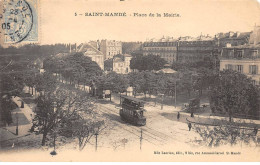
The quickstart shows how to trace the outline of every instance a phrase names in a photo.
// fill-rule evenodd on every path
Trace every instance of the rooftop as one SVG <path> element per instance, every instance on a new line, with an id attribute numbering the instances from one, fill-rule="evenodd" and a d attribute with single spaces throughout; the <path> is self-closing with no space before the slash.
<path id="1" fill-rule="evenodd" d="M 245 44 L 247 45 L 242 45 L 229 47 L 225 47 L 225 49 L 230 49 L 239 48 L 243 49 L 241 48 L 260 48 L 260 44 L 255 45 L 253 44 Z"/>
<path id="2" fill-rule="evenodd" d="M 252 32 L 235 32 L 229 31 L 231 32 L 223 33 L 218 33 L 216 36 L 216 38 L 222 39 L 226 39 L 231 38 L 229 39 L 233 39 L 237 38 L 235 39 L 249 38 L 249 37 Z"/>
<path id="3" fill-rule="evenodd" d="M 94 47 L 91 45 L 87 43 L 84 43 L 83 45 L 82 43 L 79 49 L 78 52 L 81 52 L 85 54 L 83 55 L 93 55 L 91 56 L 96 55 L 103 55 L 103 53 L 102 52 L 98 50 Z"/>
<path id="4" fill-rule="evenodd" d="M 133 57 L 131 55 L 127 54 L 117 54 L 119 55 L 115 55 L 113 58 L 113 62 L 124 62 L 126 56 L 127 57 Z"/>

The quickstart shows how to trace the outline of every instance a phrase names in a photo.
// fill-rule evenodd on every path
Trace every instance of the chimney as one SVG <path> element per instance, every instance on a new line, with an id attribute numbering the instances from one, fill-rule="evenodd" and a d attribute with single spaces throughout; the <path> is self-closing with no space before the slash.
<path id="1" fill-rule="evenodd" d="M 75 43 L 75 52 L 77 52 L 77 43 Z"/>
<path id="2" fill-rule="evenodd" d="M 255 26 L 255 27 L 252 33 L 250 34 L 249 43 L 252 44 L 256 45 L 260 43 L 260 26 Z"/>
<path id="3" fill-rule="evenodd" d="M 240 32 L 236 32 L 236 36 L 237 38 L 240 34 Z"/>
<path id="4" fill-rule="evenodd" d="M 71 44 L 69 44 L 70 48 L 70 54 L 72 52 L 71 48 Z"/>
<path id="5" fill-rule="evenodd" d="M 226 47 L 228 48 L 232 46 L 231 45 L 230 43 L 226 43 Z"/>
<path id="6" fill-rule="evenodd" d="M 235 33 L 230 31 L 229 34 L 229 38 L 231 38 L 234 34 Z"/>
<path id="7" fill-rule="evenodd" d="M 100 43 L 98 39 L 97 42 L 97 48 L 100 52 Z"/>

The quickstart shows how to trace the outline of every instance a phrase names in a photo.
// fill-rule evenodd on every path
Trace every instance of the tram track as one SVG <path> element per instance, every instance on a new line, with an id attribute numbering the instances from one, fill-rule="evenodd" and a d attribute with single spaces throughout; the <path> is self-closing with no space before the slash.
<path id="1" fill-rule="evenodd" d="M 158 142 L 161 144 L 166 144 L 169 138 L 176 140 L 176 139 L 169 136 L 163 133 L 146 126 L 141 126 L 139 130 L 136 126 L 129 125 L 130 124 L 126 123 L 128 125 L 123 124 L 123 127 L 121 126 L 124 130 L 126 125 L 129 129 L 130 128 L 136 132 L 140 133 L 141 128 L 143 131 L 143 135 L 149 138 L 149 140 L 144 138 L 144 140 L 148 141 L 148 143 L 150 139 L 151 140 Z M 111 115 L 115 115 L 118 116 L 119 112 L 117 112 L 117 109 L 113 109 L 105 106 L 104 105 L 100 105 L 101 108 L 102 106 L 102 109 L 100 108 L 103 113 L 105 112 L 108 115 L 112 117 L 114 117 Z M 135 133 L 132 131 L 127 130 L 127 131 L 132 133 L 136 135 L 136 133 Z M 122 124 L 118 120 L 117 124 L 118 123 Z M 141 136 L 137 134 L 138 137 L 140 137 Z"/>
<path id="2" fill-rule="evenodd" d="M 140 132 L 141 130 L 136 129 L 129 125 L 126 125 L 122 123 L 119 121 L 113 120 L 115 121 L 111 120 L 109 121 L 116 123 L 118 127 L 119 127 L 124 130 L 138 137 L 139 139 L 140 137 Z M 115 115 L 113 114 L 107 113 L 109 112 L 104 109 L 107 107 L 103 107 L 102 109 L 100 108 L 99 110 L 103 113 L 104 113 L 112 118 L 113 118 L 115 117 L 111 115 Z M 152 142 L 151 139 L 150 139 L 143 137 L 142 138 L 142 139 L 154 145 L 159 145 L 157 140 L 157 142 Z M 144 131 L 143 134 L 144 136 Z"/>
<path id="3" fill-rule="evenodd" d="M 145 126 L 141 126 L 143 130 L 144 130 L 150 133 L 150 134 L 154 134 L 153 135 L 161 138 L 165 140 L 168 140 L 164 137 L 170 138 L 174 140 L 176 139 L 166 134 L 154 129 L 149 127 L 146 125 Z M 106 107 L 107 109 L 112 110 L 109 112 L 114 111 L 113 113 L 116 115 L 117 115 L 120 113 L 114 110 L 116 109 L 114 109 Z M 131 125 L 131 126 L 136 128 L 136 127 Z M 148 130 L 149 128 L 149 132 Z"/>
<path id="4" fill-rule="evenodd" d="M 143 126 L 141 127 L 143 131 L 142 133 L 147 136 L 151 138 L 152 139 L 156 140 L 156 141 L 161 143 L 162 144 L 166 144 L 166 142 L 168 139 L 164 137 L 169 137 L 169 136 L 153 129 L 146 126 Z M 141 130 L 140 130 L 134 126 L 130 125 L 126 123 L 128 125 L 123 124 L 118 121 L 118 123 L 117 121 L 118 126 L 127 131 L 139 137 L 140 139 L 140 134 L 139 134 Z M 113 109 L 105 106 L 100 103 L 99 102 L 100 107 L 103 107 L 104 109 L 100 111 L 105 112 L 104 111 L 104 110 L 108 112 L 107 110 L 109 109 L 110 110 L 109 113 L 105 113 L 111 117 L 113 117 L 114 116 L 110 115 L 111 111 L 114 115 L 118 115 L 119 113 L 120 112 L 115 112 L 116 109 Z M 128 130 L 124 127 L 122 126 L 127 126 L 132 129 L 138 132 L 137 134 L 132 131 Z M 152 144 L 157 145 L 146 138 L 143 138 L 143 139 Z M 156 132 L 154 133 L 150 132 L 152 131 Z M 150 129 L 150 131 L 147 130 Z M 82 90 L 81 88 L 80 90 Z M 100 110 L 100 108 L 98 109 Z M 172 138 L 171 136 L 170 138 Z M 120 124 L 122 125 L 119 125 Z M 145 129 L 146 128 L 148 129 Z M 161 135 L 158 135 L 159 134 Z"/>

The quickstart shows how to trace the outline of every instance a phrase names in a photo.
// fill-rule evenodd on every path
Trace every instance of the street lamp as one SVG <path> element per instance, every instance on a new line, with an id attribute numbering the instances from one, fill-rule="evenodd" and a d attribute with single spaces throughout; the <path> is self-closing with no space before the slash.
<path id="1" fill-rule="evenodd" d="M 163 108 L 163 104 L 164 98 L 164 94 L 159 94 L 157 95 L 161 96 L 161 111 Z"/>
<path id="2" fill-rule="evenodd" d="M 54 129 L 53 133 L 55 134 L 53 134 L 54 150 L 49 154 L 53 155 L 57 155 L 56 148 L 56 132 L 57 134 L 56 129 L 56 124 L 55 126 L 56 122 L 56 118 L 54 118 Z M 53 102 L 53 108 L 54 114 L 57 110 L 57 102 Z"/>
<path id="3" fill-rule="evenodd" d="M 124 146 L 124 150 L 125 149 L 125 145 L 128 141 L 128 139 L 124 139 L 126 138 L 122 139 L 121 143 L 122 142 Z"/>
<path id="4" fill-rule="evenodd" d="M 95 151 L 97 151 L 97 142 L 98 144 L 97 140 L 99 129 L 99 127 L 94 127 L 94 133 L 96 141 L 95 146 Z"/>
<path id="5" fill-rule="evenodd" d="M 18 135 L 18 115 L 17 111 L 15 115 L 16 117 L 16 135 Z"/>
<path id="6" fill-rule="evenodd" d="M 177 81 L 181 80 L 180 79 L 176 79 L 175 82 L 175 110 L 177 106 Z"/>

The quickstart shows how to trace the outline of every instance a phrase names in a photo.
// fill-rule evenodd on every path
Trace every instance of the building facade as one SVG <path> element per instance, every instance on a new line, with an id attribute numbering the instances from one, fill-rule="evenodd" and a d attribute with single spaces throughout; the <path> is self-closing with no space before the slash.
<path id="1" fill-rule="evenodd" d="M 249 44 L 241 45 L 240 46 L 226 47 L 222 49 L 220 60 L 220 70 L 229 69 L 231 69 L 239 72 L 246 75 L 251 78 L 252 78 L 254 84 L 256 85 L 260 85 L 260 28 L 259 26 L 254 29 L 253 33 L 251 33 L 249 40 Z"/>
<path id="2" fill-rule="evenodd" d="M 130 62 L 132 58 L 132 56 L 128 54 L 123 54 L 125 55 L 117 55 L 113 57 L 112 64 L 113 62 L 112 67 L 112 71 L 113 71 L 119 74 L 129 74 L 127 73 L 131 72 L 130 66 Z"/>
<path id="3" fill-rule="evenodd" d="M 97 45 L 99 46 L 98 50 L 100 50 L 104 55 L 104 60 L 110 59 L 114 57 L 113 56 L 118 54 L 122 54 L 122 43 L 121 41 L 109 40 L 101 40 L 99 43 L 99 40 Z"/>
<path id="4" fill-rule="evenodd" d="M 182 62 L 193 62 L 202 61 L 213 56 L 213 52 L 217 47 L 215 38 L 212 38 L 208 36 L 200 36 L 197 38 L 193 38 L 188 36 L 186 37 L 180 37 L 180 38 L 176 40 L 172 39 L 174 38 L 168 39 L 163 38 L 159 40 L 154 42 L 155 41 L 145 42 L 143 45 L 143 55 L 147 55 L 151 54 L 153 55 L 157 55 L 164 59 L 170 64 L 171 64 L 175 61 Z"/>
<path id="5" fill-rule="evenodd" d="M 225 48 L 224 47 L 221 54 L 220 63 L 220 70 L 229 69 L 237 71 L 248 76 L 249 77 L 251 77 L 255 85 L 260 85 L 260 45 L 243 45 L 245 46 L 240 46 Z"/>
<path id="6" fill-rule="evenodd" d="M 97 49 L 91 45 L 87 43 L 83 43 L 85 44 L 82 44 L 78 51 L 79 52 L 81 52 L 85 55 L 83 56 L 87 56 L 91 58 L 91 60 L 95 62 L 99 65 L 102 70 L 104 70 L 104 56 L 102 52 L 101 52 Z"/>
<path id="7" fill-rule="evenodd" d="M 226 33 L 219 33 L 215 36 L 217 39 L 217 43 L 220 48 L 227 47 L 243 45 L 248 44 L 250 36 L 250 35 L 252 32 L 230 32 Z"/>
<path id="8" fill-rule="evenodd" d="M 213 52 L 217 49 L 216 40 L 217 39 L 207 36 L 209 35 L 205 36 L 202 35 L 196 38 L 186 37 L 180 37 L 178 45 L 178 52 L 177 61 L 182 63 L 187 62 L 194 62 L 203 61 L 208 59 L 212 59 L 214 56 Z"/>
<path id="9" fill-rule="evenodd" d="M 146 42 L 143 43 L 143 55 L 155 55 L 159 56 L 167 61 L 167 63 L 172 64 L 175 60 L 176 62 L 177 56 L 177 46 L 178 42 L 172 38 L 164 38 L 163 36 L 163 38 L 157 41 L 154 40 Z"/>

